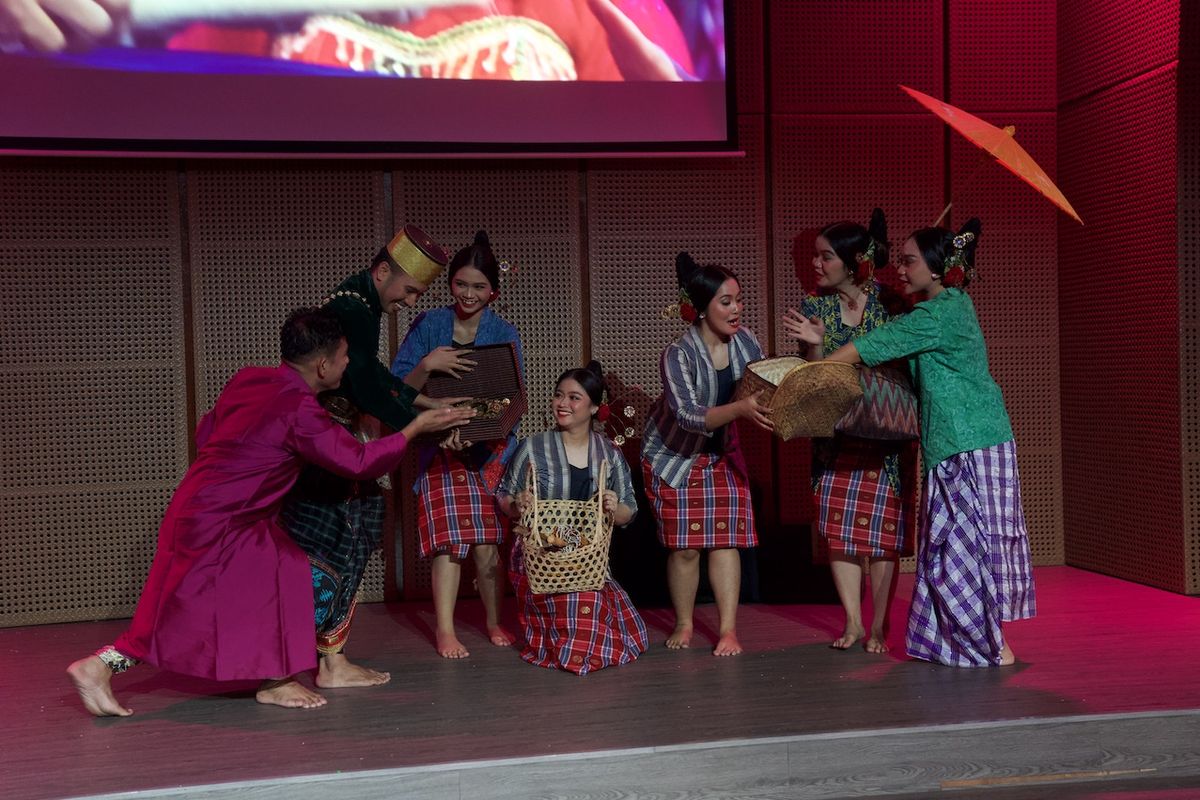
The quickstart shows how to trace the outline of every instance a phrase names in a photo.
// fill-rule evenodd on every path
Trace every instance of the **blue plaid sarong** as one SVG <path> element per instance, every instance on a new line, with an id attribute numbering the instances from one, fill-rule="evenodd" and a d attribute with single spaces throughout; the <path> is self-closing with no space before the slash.
<path id="1" fill-rule="evenodd" d="M 1035 616 L 1036 608 L 1028 537 L 1021 503 L 1015 444 L 1011 439 L 999 445 L 958 454 L 942 462 L 927 473 L 924 490 L 926 511 L 918 558 L 916 580 L 906 636 L 906 649 L 910 656 L 953 666 L 985 666 L 998 664 L 1003 643 L 1000 623 Z"/>

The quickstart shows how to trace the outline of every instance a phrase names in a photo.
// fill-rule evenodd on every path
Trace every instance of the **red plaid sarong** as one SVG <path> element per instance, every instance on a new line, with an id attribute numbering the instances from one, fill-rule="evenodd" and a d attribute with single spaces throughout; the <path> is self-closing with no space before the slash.
<path id="1" fill-rule="evenodd" d="M 677 490 L 653 474 L 649 460 L 642 459 L 643 474 L 658 523 L 660 541 L 669 549 L 698 549 L 745 548 L 757 545 L 749 487 L 745 477 L 732 468 L 727 458 L 702 453 L 690 470 L 683 488 Z"/>
<path id="2" fill-rule="evenodd" d="M 454 455 L 443 450 L 436 456 L 418 482 L 418 492 L 421 498 L 421 512 L 418 516 L 420 554 L 427 558 L 440 553 L 449 553 L 453 558 L 466 559 L 471 545 L 502 543 L 504 536 L 504 527 L 499 515 L 494 496 L 484 484 L 479 472 Z"/>
<path id="3" fill-rule="evenodd" d="M 907 542 L 904 504 L 891 488 L 885 471 L 884 458 L 888 450 L 879 443 L 850 437 L 839 437 L 836 458 L 822 471 L 816 493 L 818 512 L 818 531 L 826 538 L 831 553 L 876 557 L 890 557 L 911 554 L 911 543 Z"/>
<path id="4" fill-rule="evenodd" d="M 530 591 L 527 579 L 523 573 L 513 573 L 512 577 L 518 600 L 518 618 L 524 630 L 525 643 L 520 657 L 531 664 L 553 669 L 562 669 L 581 675 L 606 667 L 632 662 L 648 648 L 648 635 L 643 621 L 624 589 L 610 578 L 600 590 L 557 594 L 536 594 Z"/>

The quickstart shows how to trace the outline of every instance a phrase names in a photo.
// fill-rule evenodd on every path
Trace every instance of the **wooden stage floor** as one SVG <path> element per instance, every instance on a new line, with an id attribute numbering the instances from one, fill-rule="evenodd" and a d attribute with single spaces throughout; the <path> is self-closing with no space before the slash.
<path id="1" fill-rule="evenodd" d="M 903 625 L 912 578 L 902 575 L 894 610 L 891 655 L 833 651 L 827 644 L 840 628 L 840 608 L 830 605 L 742 607 L 739 627 L 746 655 L 715 659 L 704 644 L 716 619 L 713 606 L 699 608 L 698 648 L 673 653 L 660 645 L 672 620 L 667 610 L 644 611 L 655 645 L 637 663 L 580 677 L 526 665 L 514 649 L 493 648 L 482 636 L 477 602 L 462 601 L 469 618 L 463 638 L 473 654 L 462 662 L 438 658 L 431 645 L 432 608 L 424 603 L 361 606 L 349 654 L 393 674 L 386 687 L 330 691 L 325 709 L 302 712 L 256 705 L 250 683 L 218 684 L 140 667 L 114 680 L 118 696 L 136 712 L 130 719 L 94 719 L 83 711 L 63 671 L 69 661 L 115 638 L 124 621 L 0 629 L 3 653 L 0 797 L 32 800 L 139 791 L 138 797 L 392 797 L 647 796 L 676 785 L 686 797 L 931 796 L 930 787 L 960 796 L 1017 797 L 1200 797 L 1200 601 L 1062 566 L 1036 570 L 1039 617 L 1007 627 L 1019 664 L 1009 669 L 951 669 L 908 660 L 902 653 Z M 930 752 L 943 752 L 952 763 L 932 763 Z M 767 762 L 783 752 L 783 773 Z M 868 762 L 881 771 L 877 780 L 866 774 Z M 735 776 L 728 764 L 742 765 L 747 774 Z"/>

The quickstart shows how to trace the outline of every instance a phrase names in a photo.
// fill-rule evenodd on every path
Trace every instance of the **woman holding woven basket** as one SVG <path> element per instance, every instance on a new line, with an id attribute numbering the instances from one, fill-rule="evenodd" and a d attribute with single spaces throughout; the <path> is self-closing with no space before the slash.
<path id="1" fill-rule="evenodd" d="M 738 278 L 728 269 L 715 265 L 700 266 L 685 252 L 676 258 L 676 277 L 680 292 L 680 316 L 692 323 L 680 339 L 665 349 L 660 360 L 663 392 L 650 410 L 643 441 L 642 467 L 657 519 L 660 540 L 668 549 L 668 584 L 677 620 L 665 644 L 671 649 L 689 648 L 693 632 L 693 617 L 702 550 L 708 552 L 708 572 L 718 608 L 719 632 L 713 655 L 728 656 L 743 652 L 735 630 L 740 582 L 740 549 L 757 545 L 747 474 L 733 422 L 742 418 L 770 431 L 769 408 L 759 402 L 761 392 L 733 401 L 734 388 L 749 363 L 764 356 L 755 334 L 740 324 L 743 304 Z"/>
<path id="2" fill-rule="evenodd" d="M 493 495 L 516 444 L 515 434 L 494 442 L 479 443 L 463 442 L 456 431 L 441 447 L 428 444 L 422 448 L 415 492 L 419 496 L 418 531 L 421 556 L 432 559 L 432 578 L 436 625 L 436 651 L 445 658 L 463 658 L 470 654 L 455 633 L 454 614 L 463 563 L 469 556 L 475 561 L 478 589 L 484 606 L 487 635 L 493 646 L 510 647 L 516 639 L 499 623 L 503 591 L 503 567 L 498 548 L 506 532 Z M 392 364 L 392 372 L 420 391 L 431 373 L 439 372 L 458 378 L 478 365 L 471 358 L 471 347 L 508 343 L 514 344 L 519 366 L 523 369 L 521 344 L 517 329 L 489 308 L 499 293 L 501 268 L 485 231 L 477 232 L 472 244 L 459 250 L 451 260 L 447 272 L 453 304 L 421 313 L 411 324 Z"/>
<path id="3" fill-rule="evenodd" d="M 894 590 L 894 578 L 899 556 L 909 553 L 904 496 L 901 485 L 901 454 L 910 449 L 907 443 L 879 441 L 840 434 L 828 439 L 813 439 L 812 475 L 818 513 L 818 530 L 828 544 L 831 572 L 846 617 L 843 633 L 831 643 L 832 648 L 846 650 L 865 637 L 867 653 L 887 653 L 887 621 Z M 813 263 L 818 291 L 805 297 L 798 312 L 790 308 L 781 321 L 786 334 L 800 341 L 804 358 L 813 362 L 887 321 L 889 314 L 880 298 L 880 288 L 873 277 L 875 268 L 889 263 L 886 224 L 882 209 L 874 208 L 868 228 L 849 220 L 827 225 L 815 239 Z M 862 597 L 864 566 L 870 571 L 873 613 L 869 637 L 863 623 Z"/>
<path id="4" fill-rule="evenodd" d="M 585 368 L 569 369 L 558 378 L 551 405 L 555 428 L 521 441 L 496 495 L 504 512 L 531 525 L 533 531 L 519 525 L 510 561 L 510 575 L 516 592 L 526 641 L 521 658 L 535 665 L 582 674 L 609 666 L 631 662 L 646 650 L 648 638 L 644 623 L 625 591 L 609 575 L 607 538 L 599 551 L 589 547 L 611 532 L 611 525 L 626 526 L 636 515 L 636 501 L 629 468 L 620 450 L 593 428 L 598 414 L 603 418 L 605 384 L 599 362 L 593 361 Z M 569 520 L 561 516 L 543 526 L 537 526 L 539 502 L 567 500 L 579 511 L 592 499 L 600 506 Z M 577 577 L 590 588 L 556 591 L 577 584 Z M 556 569 L 553 574 L 534 574 L 535 563 L 539 569 Z M 590 576 L 577 576 L 571 570 L 587 571 Z M 537 553 L 527 553 L 525 547 L 538 547 Z M 573 568 L 571 555 L 579 557 Z"/>
<path id="5" fill-rule="evenodd" d="M 1035 601 L 1029 545 L 1022 507 L 1013 432 L 1000 390 L 989 372 L 984 340 L 971 298 L 964 290 L 975 275 L 975 252 L 980 233 L 979 220 L 971 219 L 958 234 L 940 227 L 916 230 L 905 242 L 897 268 L 907 293 L 926 296 L 908 315 L 876 328 L 831 353 L 829 360 L 872 365 L 898 358 L 908 358 L 917 383 L 920 401 L 921 439 L 925 462 L 924 515 L 913 600 L 905 638 L 909 656 L 955 666 L 1006 666 L 1016 659 L 1002 632 L 1002 622 L 1035 616 Z"/>

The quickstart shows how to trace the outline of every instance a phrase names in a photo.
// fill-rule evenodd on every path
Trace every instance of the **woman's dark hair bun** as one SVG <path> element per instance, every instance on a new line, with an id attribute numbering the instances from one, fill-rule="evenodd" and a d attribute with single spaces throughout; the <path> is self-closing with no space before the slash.
<path id="1" fill-rule="evenodd" d="M 867 229 L 870 236 L 876 243 L 886 245 L 888 243 L 886 219 L 883 210 L 877 207 L 872 210 L 869 223 Z M 876 266 L 884 266 L 883 262 L 876 260 Z"/>
<path id="2" fill-rule="evenodd" d="M 959 231 L 960 234 L 970 232 L 978 239 L 981 234 L 981 222 L 979 218 L 973 217 L 965 222 L 961 229 Z"/>
<path id="3" fill-rule="evenodd" d="M 675 267 L 678 286 L 685 287 L 690 279 L 700 267 L 687 251 L 682 251 L 676 255 Z"/>

